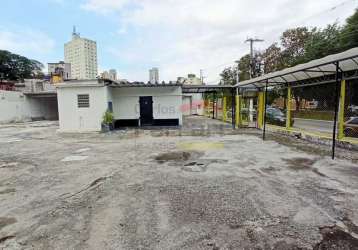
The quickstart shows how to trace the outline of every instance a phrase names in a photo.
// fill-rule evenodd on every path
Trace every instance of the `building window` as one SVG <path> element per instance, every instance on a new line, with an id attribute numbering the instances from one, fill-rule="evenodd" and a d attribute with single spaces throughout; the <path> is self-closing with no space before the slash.
<path id="1" fill-rule="evenodd" d="M 77 94 L 78 108 L 89 108 L 90 104 L 89 106 L 89 94 L 79 94 L 78 96 Z"/>

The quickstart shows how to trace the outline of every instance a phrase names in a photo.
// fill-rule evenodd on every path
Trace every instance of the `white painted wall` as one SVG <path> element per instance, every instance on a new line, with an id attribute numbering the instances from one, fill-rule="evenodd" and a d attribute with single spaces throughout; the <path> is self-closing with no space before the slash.
<path id="1" fill-rule="evenodd" d="M 194 93 L 192 94 L 187 94 L 183 95 L 183 114 L 186 115 L 204 115 L 204 101 L 203 97 L 201 93 Z"/>
<path id="2" fill-rule="evenodd" d="M 6 91 L 0 90 L 0 123 L 21 122 L 30 121 L 35 118 L 53 119 L 57 119 L 57 103 L 55 98 L 34 98 L 25 96 L 23 93 L 14 91 Z"/>
<path id="3" fill-rule="evenodd" d="M 191 113 L 192 99 L 191 95 L 183 95 L 183 106 L 182 111 L 184 116 L 189 116 L 193 113 Z"/>
<path id="4" fill-rule="evenodd" d="M 73 87 L 59 87 L 57 90 L 58 99 L 59 115 L 59 123 L 61 132 L 81 132 L 100 131 L 101 129 L 102 118 L 104 113 L 107 109 L 107 102 L 109 94 L 108 95 L 107 87 L 97 85 L 91 86 L 86 85 L 82 86 L 79 86 Z M 77 97 L 78 94 L 89 94 L 89 100 L 90 104 L 89 108 L 78 108 Z"/>
<path id="5" fill-rule="evenodd" d="M 181 87 L 176 86 L 170 87 L 166 87 L 144 87 L 112 88 L 113 103 L 113 107 L 114 115 L 115 119 L 139 119 L 140 115 L 139 104 L 139 96 L 153 96 L 153 113 L 154 119 L 179 119 L 179 124 L 182 125 L 182 96 Z"/>

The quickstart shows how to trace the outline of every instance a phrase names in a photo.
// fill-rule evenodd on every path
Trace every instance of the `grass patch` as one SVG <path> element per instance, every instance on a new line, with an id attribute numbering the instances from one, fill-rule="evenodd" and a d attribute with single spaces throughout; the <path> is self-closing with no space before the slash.
<path id="1" fill-rule="evenodd" d="M 322 120 L 333 121 L 334 119 L 334 112 L 332 111 L 322 111 L 312 110 L 308 110 L 306 111 L 292 111 L 293 115 L 293 117 L 297 118 L 308 119 Z"/>

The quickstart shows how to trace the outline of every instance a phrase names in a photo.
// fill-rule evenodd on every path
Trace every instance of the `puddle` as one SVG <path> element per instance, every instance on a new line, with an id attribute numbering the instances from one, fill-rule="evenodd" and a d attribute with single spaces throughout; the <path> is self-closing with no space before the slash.
<path id="1" fill-rule="evenodd" d="M 63 162 L 76 161 L 80 161 L 84 160 L 88 158 L 88 156 L 72 155 L 70 156 L 68 156 L 62 159 L 61 161 Z"/>
<path id="2" fill-rule="evenodd" d="M 157 161 L 161 163 L 168 161 L 176 161 L 176 162 L 180 161 L 180 162 L 184 161 L 188 161 L 189 159 L 201 157 L 200 156 L 203 154 L 198 152 L 193 151 L 189 152 L 190 151 L 175 151 L 173 152 L 163 153 L 156 156 L 155 159 Z"/>

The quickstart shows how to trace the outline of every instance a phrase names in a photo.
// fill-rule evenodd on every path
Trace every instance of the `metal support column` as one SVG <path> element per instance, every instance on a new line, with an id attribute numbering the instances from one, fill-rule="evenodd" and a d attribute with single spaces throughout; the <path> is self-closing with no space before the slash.
<path id="1" fill-rule="evenodd" d="M 235 119 L 236 115 L 234 114 L 236 113 L 235 106 L 236 108 L 235 103 L 235 89 L 232 89 L 231 93 L 232 95 L 232 105 L 231 103 L 232 109 L 231 111 L 232 115 L 232 126 L 234 130 L 235 128 Z"/>
<path id="2" fill-rule="evenodd" d="M 287 90 L 287 95 L 286 112 L 286 128 L 288 131 L 291 127 L 291 97 L 292 99 L 291 91 L 291 87 L 288 87 Z"/>
<path id="3" fill-rule="evenodd" d="M 222 102 L 222 121 L 225 122 L 226 122 L 227 118 L 226 114 L 227 110 L 226 103 L 227 105 L 227 99 L 225 95 L 223 95 Z"/>
<path id="4" fill-rule="evenodd" d="M 336 62 L 336 73 L 335 92 L 335 104 L 334 123 L 333 129 L 332 144 L 332 159 L 336 158 L 335 157 L 336 136 L 337 122 L 338 112 L 339 92 L 338 94 L 339 84 L 340 75 L 339 68 L 339 62 Z"/>
<path id="5" fill-rule="evenodd" d="M 237 93 L 236 98 L 236 108 L 235 113 L 236 127 L 242 126 L 241 125 L 241 99 L 239 95 Z"/>
<path id="6" fill-rule="evenodd" d="M 263 140 L 267 139 L 266 138 L 266 117 L 267 101 L 267 89 L 268 81 L 266 81 L 265 88 L 264 103 L 265 103 L 264 107 L 263 118 Z"/>
<path id="7" fill-rule="evenodd" d="M 338 140 L 339 140 L 343 139 L 345 135 L 344 132 L 344 125 L 345 107 L 346 88 L 346 81 L 342 79 L 341 84 L 340 95 L 338 117 Z"/>
<path id="8" fill-rule="evenodd" d="M 218 105 L 215 105 L 216 99 L 216 92 L 213 92 L 213 101 L 212 99 L 213 103 L 212 106 L 213 110 L 212 119 L 215 119 L 215 106 L 216 106 Z"/>

